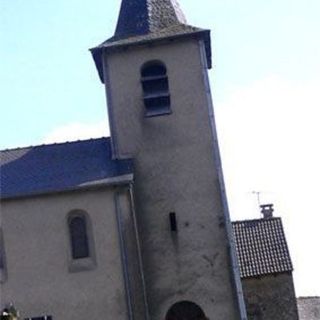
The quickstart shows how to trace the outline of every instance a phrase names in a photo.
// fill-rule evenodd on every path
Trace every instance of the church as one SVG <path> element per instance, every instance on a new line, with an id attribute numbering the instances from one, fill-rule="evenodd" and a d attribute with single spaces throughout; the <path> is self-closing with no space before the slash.
<path id="1" fill-rule="evenodd" d="M 20 313 L 21 319 L 41 320 L 102 319 L 133 320 L 236 320 L 299 320 L 292 276 L 292 265 L 280 217 L 274 218 L 272 205 L 262 206 L 263 219 L 230 222 L 208 76 L 212 64 L 210 31 L 189 25 L 176 0 L 123 0 L 114 36 L 90 50 L 100 79 L 105 87 L 111 137 L 5 150 L 1 152 L 0 296 L 1 310 L 12 303 Z"/>

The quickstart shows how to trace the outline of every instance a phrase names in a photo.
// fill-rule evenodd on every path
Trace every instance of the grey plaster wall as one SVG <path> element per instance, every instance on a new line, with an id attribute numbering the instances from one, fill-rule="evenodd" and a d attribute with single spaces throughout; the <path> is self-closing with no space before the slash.
<path id="1" fill-rule="evenodd" d="M 297 300 L 299 315 L 299 319 L 302 320 L 320 320 L 320 297 L 299 297 Z"/>
<path id="2" fill-rule="evenodd" d="M 104 58 L 105 80 L 107 91 L 111 131 L 117 157 L 133 157 L 135 162 L 135 194 L 138 224 L 141 240 L 147 296 L 151 320 L 163 320 L 168 309 L 177 301 L 188 300 L 197 303 L 205 312 L 210 319 L 239 319 L 231 277 L 228 253 L 228 244 L 217 171 L 213 155 L 213 142 L 208 109 L 208 93 L 203 72 L 207 72 L 201 63 L 199 44 L 196 39 L 187 39 L 179 41 L 131 48 L 106 54 Z M 168 74 L 171 99 L 172 115 L 145 118 L 140 77 L 140 67 L 149 60 L 159 60 L 166 64 Z M 169 224 L 169 212 L 176 212 L 179 232 L 171 232 Z"/>
<path id="3" fill-rule="evenodd" d="M 257 278 L 248 278 L 242 279 L 243 289 L 248 315 L 248 320 L 299 320 L 298 316 L 297 307 L 292 275 L 289 272 L 276 275 L 268 275 Z"/>
<path id="4" fill-rule="evenodd" d="M 121 258 L 114 197 L 115 193 L 111 187 L 106 189 L 78 192 L 71 192 L 64 194 L 28 198 L 18 200 L 2 201 L 1 206 L 1 220 L 6 257 L 6 278 L 1 281 L 1 307 L 12 301 L 21 314 L 22 318 L 48 315 L 52 315 L 54 320 L 93 319 L 111 319 L 128 319 L 124 279 L 122 269 Z M 70 242 L 67 224 L 67 216 L 69 212 L 76 209 L 86 211 L 91 223 L 90 239 L 94 248 L 94 255 L 90 261 L 85 261 L 72 267 L 72 261 L 70 253 Z M 129 205 L 122 205 L 124 212 Z M 128 201 L 123 196 L 121 201 Z"/>

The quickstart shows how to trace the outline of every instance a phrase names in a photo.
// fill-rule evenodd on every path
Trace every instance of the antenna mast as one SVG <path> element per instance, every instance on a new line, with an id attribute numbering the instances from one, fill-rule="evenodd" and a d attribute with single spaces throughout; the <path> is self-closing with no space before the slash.
<path id="1" fill-rule="evenodd" d="M 253 191 L 252 194 L 256 195 L 258 204 L 258 208 L 260 216 L 262 215 L 260 210 L 261 206 L 261 202 L 260 199 L 261 201 L 260 197 L 261 193 L 260 191 Z"/>

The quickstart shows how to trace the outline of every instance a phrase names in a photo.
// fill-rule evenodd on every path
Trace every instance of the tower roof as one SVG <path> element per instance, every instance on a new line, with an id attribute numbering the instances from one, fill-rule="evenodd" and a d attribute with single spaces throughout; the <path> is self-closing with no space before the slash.
<path id="1" fill-rule="evenodd" d="M 103 83 L 102 51 L 117 47 L 141 44 L 152 41 L 159 40 L 178 38 L 189 36 L 197 36 L 204 39 L 206 51 L 208 68 L 211 68 L 211 58 L 210 31 L 188 25 L 185 17 L 177 1 L 178 0 L 122 0 L 119 16 L 114 36 L 104 42 L 91 50 L 101 80 Z"/>
<path id="2" fill-rule="evenodd" d="M 173 26 L 173 25 L 186 24 L 186 19 L 180 8 L 179 3 L 175 0 L 123 0 L 121 6 L 119 17 L 115 33 L 115 38 L 123 38 L 155 32 L 165 28 Z"/>

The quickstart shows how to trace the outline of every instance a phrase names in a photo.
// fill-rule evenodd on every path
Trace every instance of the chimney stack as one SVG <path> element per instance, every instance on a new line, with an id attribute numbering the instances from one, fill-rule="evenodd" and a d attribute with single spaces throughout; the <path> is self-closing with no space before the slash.
<path id="1" fill-rule="evenodd" d="M 274 213 L 273 204 L 263 204 L 265 205 L 260 205 L 261 212 L 263 216 L 263 219 L 269 219 L 273 217 L 273 211 Z"/>

